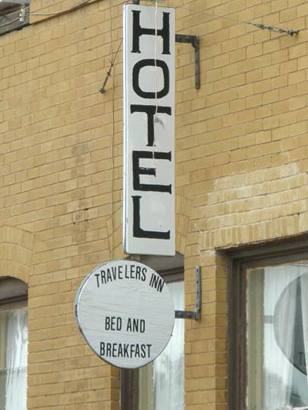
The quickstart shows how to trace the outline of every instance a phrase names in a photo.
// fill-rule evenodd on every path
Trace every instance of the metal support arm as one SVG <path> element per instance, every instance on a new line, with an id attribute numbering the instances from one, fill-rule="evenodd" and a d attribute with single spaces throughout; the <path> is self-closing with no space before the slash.
<path id="1" fill-rule="evenodd" d="M 194 49 L 195 53 L 195 87 L 196 89 L 200 89 L 201 85 L 200 72 L 201 74 L 200 65 L 200 41 L 198 37 L 194 35 L 193 35 L 176 34 L 175 39 L 176 42 L 181 43 L 187 43 L 191 44 Z"/>
<path id="2" fill-rule="evenodd" d="M 200 320 L 201 318 L 202 295 L 201 282 L 201 269 L 198 265 L 195 269 L 195 311 L 184 311 L 176 310 L 175 313 L 175 318 L 180 319 L 189 319 Z"/>

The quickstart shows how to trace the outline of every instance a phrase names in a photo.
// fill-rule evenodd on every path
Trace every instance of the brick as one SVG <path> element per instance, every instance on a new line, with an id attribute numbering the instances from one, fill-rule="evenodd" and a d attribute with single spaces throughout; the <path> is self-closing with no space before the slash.
<path id="1" fill-rule="evenodd" d="M 29 409 L 89 410 L 118 408 L 119 374 L 96 358 L 82 340 L 73 322 L 72 308 L 76 290 L 83 277 L 98 263 L 123 255 L 121 242 L 122 216 L 122 58 L 119 54 L 103 95 L 98 92 L 110 66 L 110 61 L 122 38 L 122 0 L 110 2 L 94 2 L 81 9 L 1 37 L 0 166 L 0 238 L 1 272 L 13 274 L 29 282 Z M 176 78 L 176 142 L 177 248 L 185 257 L 185 293 L 187 306 L 194 307 L 193 267 L 200 264 L 205 285 L 201 322 L 186 323 L 185 384 L 187 410 L 227 410 L 227 371 L 226 342 L 228 313 L 226 276 L 228 267 L 217 256 L 216 248 L 233 247 L 298 235 L 306 231 L 308 218 L 306 214 L 308 154 L 306 147 L 307 121 L 307 81 L 306 32 L 302 30 L 297 37 L 284 36 L 234 21 L 253 21 L 294 28 L 305 28 L 307 20 L 307 5 L 301 0 L 250 1 L 248 6 L 244 0 L 175 0 L 177 31 L 200 36 L 201 89 L 194 89 L 194 56 L 192 46 L 177 43 Z M 45 12 L 67 9 L 74 1 L 47 2 L 32 0 L 30 9 Z M 32 15 L 33 21 L 45 18 Z"/>

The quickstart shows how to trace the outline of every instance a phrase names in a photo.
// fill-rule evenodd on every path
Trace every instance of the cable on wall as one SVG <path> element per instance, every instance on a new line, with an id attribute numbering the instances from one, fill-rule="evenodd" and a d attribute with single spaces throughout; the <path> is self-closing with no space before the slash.
<path id="1" fill-rule="evenodd" d="M 106 90 L 105 88 L 109 78 L 111 76 L 112 72 L 114 66 L 118 55 L 122 45 L 122 40 L 121 40 L 117 49 L 110 63 L 110 66 L 108 70 L 104 81 L 102 86 L 99 91 L 103 94 L 107 91 Z"/>
<path id="2" fill-rule="evenodd" d="M 46 21 L 47 20 L 66 15 L 72 12 L 76 11 L 85 7 L 88 5 L 91 5 L 99 2 L 104 0 L 84 0 L 69 8 L 54 12 L 41 12 L 31 11 L 30 9 L 30 5 L 25 6 L 21 8 L 20 15 L 20 21 L 24 21 L 26 15 L 31 16 L 37 16 L 46 17 L 44 18 L 30 23 L 30 25 L 36 25 Z"/>
<path id="3" fill-rule="evenodd" d="M 289 29 L 285 29 L 278 27 L 273 26 L 266 24 L 260 23 L 246 22 L 246 24 L 251 25 L 263 30 L 267 30 L 278 33 L 282 34 L 286 34 L 292 37 L 293 36 L 297 35 L 300 31 L 300 30 Z"/>
<path id="4" fill-rule="evenodd" d="M 307 30 L 306 28 L 301 30 L 294 29 L 290 29 L 279 27 L 273 25 L 256 22 L 247 21 L 243 20 L 243 21 L 232 18 L 226 15 L 219 15 L 206 12 L 204 13 L 214 18 L 220 18 L 232 21 L 238 24 L 243 24 L 253 26 L 259 29 L 264 30 L 270 31 L 275 33 L 284 34 L 292 37 L 297 35 L 301 31 Z M 92 4 L 102 0 L 84 0 L 79 3 L 67 9 L 62 10 L 54 12 L 42 12 L 30 11 L 30 6 L 28 5 L 22 8 L 20 12 L 19 21 L 23 22 L 26 14 L 36 16 L 40 16 L 50 18 L 63 15 L 79 9 L 89 4 Z M 130 2 L 134 4 L 140 4 L 140 0 L 131 0 Z M 151 2 L 155 2 L 157 7 L 157 2 L 162 0 L 147 0 Z M 0 28 L 9 25 L 5 23 L 1 25 L 0 24 Z M 185 8 L 191 11 L 191 9 L 184 6 L 179 6 Z M 36 24 L 40 22 L 40 21 L 32 23 L 32 24 Z M 14 22 L 18 22 L 17 18 Z M 123 3 L 129 2 L 128 0 Z"/>
<path id="5" fill-rule="evenodd" d="M 224 15 L 214 14 L 207 11 L 203 11 L 203 13 L 209 16 L 217 19 L 221 18 L 226 20 L 231 21 L 237 24 L 241 24 L 250 25 L 262 30 L 266 30 L 277 33 L 284 34 L 293 37 L 291 36 L 295 36 L 300 32 L 308 29 L 305 28 L 300 30 L 298 29 L 290 29 L 274 26 L 273 25 L 256 22 L 249 21 L 245 20 L 239 20 L 226 15 Z M 190 7 L 180 6 L 176 8 L 183 8 L 190 11 L 191 13 L 192 9 Z"/>
<path id="6" fill-rule="evenodd" d="M 79 3 L 67 9 L 62 10 L 53 12 L 42 12 L 30 11 L 30 7 L 28 4 L 26 7 L 26 13 L 27 13 L 34 16 L 53 16 L 58 15 L 64 13 L 70 12 L 80 8 L 89 3 L 91 3 L 92 0 L 84 0 Z"/>
<path id="7" fill-rule="evenodd" d="M 110 252 L 111 259 L 114 259 L 114 230 L 115 226 L 114 221 L 114 189 L 115 167 L 114 149 L 115 141 L 115 80 L 113 74 L 112 79 L 112 114 L 111 147 L 111 159 L 112 163 L 111 186 L 111 231 L 110 236 L 111 240 L 109 240 Z M 105 82 L 107 82 L 108 78 L 114 73 L 114 64 L 122 42 L 122 40 L 120 44 L 114 55 L 113 42 L 113 30 L 112 7 L 111 0 L 109 0 L 109 7 L 110 29 L 110 48 L 111 58 L 109 71 L 108 71 Z M 106 85 L 104 83 L 103 87 Z"/>

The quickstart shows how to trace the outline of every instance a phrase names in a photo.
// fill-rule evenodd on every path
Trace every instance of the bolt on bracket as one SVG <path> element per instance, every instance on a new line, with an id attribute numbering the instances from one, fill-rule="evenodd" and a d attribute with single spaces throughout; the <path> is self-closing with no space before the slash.
<path id="1" fill-rule="evenodd" d="M 195 310 L 193 311 L 186 311 L 176 310 L 175 313 L 175 318 L 178 319 L 189 319 L 200 320 L 201 318 L 202 295 L 201 280 L 201 269 L 198 265 L 195 269 Z"/>

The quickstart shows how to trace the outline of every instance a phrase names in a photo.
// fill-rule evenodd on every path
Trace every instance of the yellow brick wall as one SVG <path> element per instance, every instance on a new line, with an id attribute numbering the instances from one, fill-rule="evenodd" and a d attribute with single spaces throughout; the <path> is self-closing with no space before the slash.
<path id="1" fill-rule="evenodd" d="M 73 315 L 74 296 L 81 280 L 97 263 L 123 256 L 121 245 L 122 220 L 122 54 L 118 55 L 112 77 L 108 81 L 105 94 L 99 93 L 112 59 L 121 42 L 122 0 L 100 0 L 72 12 L 53 17 L 37 14 L 57 12 L 80 3 L 76 0 L 31 0 L 31 26 L 0 37 L 0 139 L 0 256 L 1 275 L 14 275 L 29 283 L 29 374 L 28 409 L 104 410 L 118 408 L 119 372 L 102 363 L 84 343 L 77 330 Z M 203 290 L 203 311 L 201 323 L 186 322 L 185 390 L 187 410 L 227 410 L 227 357 L 226 348 L 227 316 L 227 262 L 216 253 L 217 249 L 267 241 L 303 233 L 308 229 L 307 188 L 308 153 L 306 139 L 308 122 L 307 39 L 308 6 L 304 0 L 227 0 L 166 0 L 158 3 L 176 8 L 178 33 L 198 35 L 201 41 L 201 90 L 194 89 L 194 55 L 191 45 L 178 44 L 176 62 L 176 174 L 177 196 L 177 250 L 185 255 L 185 291 L 187 309 L 194 305 L 194 265 L 202 266 Z M 302 30 L 295 38 L 263 30 L 238 21 L 249 21 Z"/>

